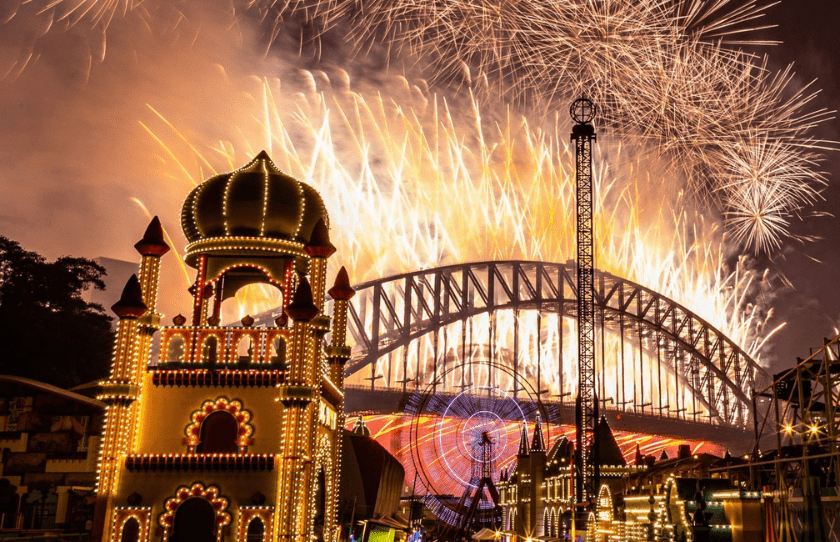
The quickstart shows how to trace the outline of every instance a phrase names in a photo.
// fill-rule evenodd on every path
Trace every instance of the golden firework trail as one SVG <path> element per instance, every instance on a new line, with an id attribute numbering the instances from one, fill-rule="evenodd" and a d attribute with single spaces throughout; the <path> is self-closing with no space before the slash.
<path id="1" fill-rule="evenodd" d="M 520 0 L 472 0 L 456 2 L 430 2 L 422 0 L 323 0 L 315 4 L 329 26 L 348 21 L 359 49 L 380 38 L 397 53 L 409 53 L 426 65 L 433 80 L 468 85 L 485 96 L 508 96 L 550 112 L 584 94 L 600 106 L 601 124 L 614 133 L 651 142 L 650 151 L 666 154 L 673 162 L 672 168 L 684 174 L 689 192 L 720 205 L 736 240 L 758 252 L 773 252 L 790 234 L 789 219 L 810 208 L 826 182 L 819 170 L 822 150 L 836 149 L 836 143 L 816 139 L 809 134 L 816 125 L 830 118 L 832 111 L 807 109 L 817 93 L 806 87 L 794 88 L 790 68 L 777 74 L 767 68 L 766 60 L 742 51 L 740 46 L 768 44 L 751 38 L 769 6 L 752 1 L 704 0 L 617 0 L 612 2 Z M 753 163 L 755 146 L 761 146 L 768 162 L 786 164 L 781 168 L 755 168 Z"/>
<path id="2" fill-rule="evenodd" d="M 753 37 L 771 4 L 750 0 L 615 0 L 610 2 L 522 0 L 466 0 L 446 2 L 419 0 L 218 0 L 207 9 L 233 27 L 255 25 L 263 37 L 264 55 L 270 55 L 288 29 L 319 28 L 314 35 L 300 35 L 301 48 L 308 40 L 317 58 L 330 57 L 321 40 L 333 42 L 349 33 L 360 55 L 382 40 L 390 50 L 387 56 L 425 67 L 424 74 L 435 84 L 471 90 L 479 103 L 498 104 L 498 96 L 540 112 L 561 110 L 582 93 L 598 103 L 603 130 L 649 143 L 642 152 L 667 155 L 669 170 L 680 174 L 688 194 L 716 204 L 734 241 L 757 252 L 773 253 L 791 236 L 790 219 L 808 214 L 826 182 L 819 169 L 823 151 L 837 148 L 837 143 L 813 137 L 813 128 L 831 117 L 831 111 L 809 109 L 817 92 L 809 84 L 797 89 L 790 68 L 777 73 L 767 67 L 767 60 L 743 51 L 740 47 L 771 44 Z M 90 37 L 88 76 L 94 62 L 104 59 L 108 30 L 116 19 L 130 19 L 132 26 L 190 42 L 202 28 L 200 10 L 188 2 L 178 6 L 159 0 L 12 0 L 0 9 L 0 24 L 12 22 L 23 11 L 38 24 L 34 39 L 57 30 L 86 29 Z M 17 57 L 0 71 L 12 80 L 41 57 L 31 43 L 25 43 Z M 780 168 L 755 167 L 755 147 L 762 147 L 765 163 L 784 163 Z"/>
<path id="3" fill-rule="evenodd" d="M 282 170 L 314 186 L 326 200 L 339 264 L 351 269 L 356 283 L 410 271 L 469 261 L 517 259 L 564 262 L 574 255 L 575 200 L 572 155 L 565 141 L 568 125 L 550 132 L 534 126 L 510 108 L 496 116 L 489 115 L 475 99 L 455 104 L 400 77 L 390 80 L 391 98 L 380 92 L 367 96 L 353 90 L 345 73 L 335 75 L 340 82 L 334 89 L 325 73 L 307 74 L 309 92 L 297 94 L 289 104 L 279 89 L 279 82 L 264 80 L 249 92 L 252 118 L 238 128 L 239 137 L 208 147 L 193 143 L 159 113 L 143 124 L 162 147 L 161 161 L 169 166 L 167 176 L 198 182 L 200 175 L 235 168 L 265 147 Z M 749 354 L 758 358 L 762 345 L 772 333 L 764 328 L 768 313 L 750 300 L 764 278 L 750 269 L 750 260 L 742 255 L 731 264 L 721 223 L 683 192 L 669 189 L 676 184 L 667 164 L 636 153 L 637 147 L 603 137 L 596 153 L 596 260 L 599 268 L 644 285 L 684 305 L 726 333 Z M 278 295 L 271 287 L 241 290 L 237 306 L 224 305 L 227 322 L 279 306 Z M 503 318 L 499 322 L 501 337 L 514 320 Z M 488 333 L 483 323 L 476 323 L 475 336 Z"/>

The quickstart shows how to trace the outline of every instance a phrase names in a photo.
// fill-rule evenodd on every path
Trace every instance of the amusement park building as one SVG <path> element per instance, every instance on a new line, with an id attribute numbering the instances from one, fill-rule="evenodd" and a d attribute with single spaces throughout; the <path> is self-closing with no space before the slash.
<path id="1" fill-rule="evenodd" d="M 502 472 L 499 484 L 499 504 L 502 508 L 504 529 L 523 538 L 544 538 L 561 537 L 570 532 L 572 513 L 574 506 L 574 443 L 562 436 L 548 450 L 544 439 L 541 421 L 537 419 L 532 442 L 528 441 L 527 428 L 523 425 L 521 432 L 519 448 L 515 465 L 510 472 Z M 596 430 L 597 458 L 602 484 L 612 491 L 621 490 L 624 478 L 647 467 L 643 464 L 628 466 L 605 418 L 601 416 Z M 594 459 L 590 449 L 590 460 Z"/>
<path id="2" fill-rule="evenodd" d="M 138 275 L 131 277 L 113 310 L 119 317 L 111 376 L 101 384 L 99 399 L 107 404 L 99 460 L 93 540 L 120 542 L 236 540 L 305 542 L 335 539 L 343 425 L 343 365 L 350 351 L 345 342 L 347 302 L 354 294 L 343 267 L 328 294 L 335 300 L 332 318 L 323 313 L 328 259 L 336 250 L 329 240 L 328 215 L 316 190 L 280 172 L 264 151 L 240 169 L 207 179 L 187 196 L 180 218 L 187 241 L 185 262 L 196 269 L 190 317 L 176 316 L 172 325 L 162 325 L 156 309 L 160 260 L 168 250 L 159 221 L 154 219 L 136 248 L 142 257 Z M 273 326 L 256 328 L 247 316 L 237 328 L 220 326 L 220 305 L 241 287 L 253 283 L 272 284 L 283 292 L 284 313 Z M 152 336 L 160 336 L 160 359 L 151 359 Z M 321 346 L 326 333 L 332 332 L 330 345 Z"/>

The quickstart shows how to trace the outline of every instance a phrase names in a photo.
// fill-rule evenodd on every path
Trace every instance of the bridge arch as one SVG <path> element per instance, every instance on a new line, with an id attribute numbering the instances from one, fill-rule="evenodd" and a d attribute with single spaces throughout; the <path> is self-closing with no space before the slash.
<path id="1" fill-rule="evenodd" d="M 406 391 L 422 382 L 432 380 L 449 364 L 485 358 L 490 362 L 506 362 L 538 381 L 539 392 L 548 394 L 546 399 L 563 401 L 574 394 L 576 365 L 574 323 L 576 316 L 576 265 L 533 261 L 490 261 L 438 267 L 374 280 L 356 286 L 357 294 L 350 308 L 349 329 L 356 343 L 346 368 L 347 384 Z M 598 327 L 597 391 L 602 407 L 747 429 L 752 420 L 749 390 L 767 381 L 767 375 L 748 354 L 716 328 L 685 307 L 649 288 L 605 272 L 596 271 L 595 298 Z M 461 375 L 460 387 L 476 375 Z"/>

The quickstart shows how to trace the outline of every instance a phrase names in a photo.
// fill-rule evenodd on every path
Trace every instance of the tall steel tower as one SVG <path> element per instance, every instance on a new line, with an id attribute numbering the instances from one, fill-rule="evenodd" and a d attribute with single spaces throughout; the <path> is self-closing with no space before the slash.
<path id="1" fill-rule="evenodd" d="M 579 382 L 577 404 L 576 466 L 578 474 L 576 488 L 576 502 L 581 505 L 595 496 L 598 488 L 599 468 L 597 461 L 588 461 L 587 452 L 591 450 L 593 458 L 598 458 L 594 448 L 598 409 L 595 387 L 595 324 L 594 301 L 594 264 L 593 185 L 591 147 L 596 138 L 592 122 L 596 113 L 596 106 L 586 98 L 579 98 L 571 104 L 570 113 L 576 124 L 573 128 L 571 137 L 576 149 L 577 251 L 577 310 L 578 332 L 578 362 Z"/>

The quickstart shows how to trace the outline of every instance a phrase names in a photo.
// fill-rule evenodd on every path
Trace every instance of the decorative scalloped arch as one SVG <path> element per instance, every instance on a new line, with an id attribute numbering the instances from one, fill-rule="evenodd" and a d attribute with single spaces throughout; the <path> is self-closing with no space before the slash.
<path id="1" fill-rule="evenodd" d="M 180 505 L 188 499 L 200 498 L 208 501 L 215 511 L 216 533 L 217 542 L 221 542 L 223 528 L 231 523 L 231 516 L 227 511 L 229 500 L 219 495 L 219 488 L 213 485 L 205 486 L 200 482 L 196 482 L 189 487 L 181 486 L 175 491 L 174 496 L 166 500 L 163 513 L 159 516 L 159 523 L 164 530 L 163 540 L 167 540 L 174 523 L 175 514 Z"/>
<path id="2" fill-rule="evenodd" d="M 112 529 L 112 542 L 121 542 L 126 524 L 132 519 L 138 522 L 139 528 L 137 542 L 147 542 L 149 539 L 149 530 L 151 507 L 121 507 L 117 506 L 114 511 Z"/>
<path id="3" fill-rule="evenodd" d="M 237 441 L 240 453 L 245 453 L 252 442 L 253 426 L 249 423 L 251 416 L 250 412 L 244 409 L 241 402 L 237 400 L 230 400 L 223 396 L 213 400 L 205 401 L 198 410 L 194 411 L 191 416 L 191 423 L 185 428 L 186 436 L 185 441 L 188 446 L 188 453 L 194 453 L 200 442 L 201 426 L 204 420 L 212 413 L 218 411 L 226 411 L 233 415 L 239 426 Z"/>

